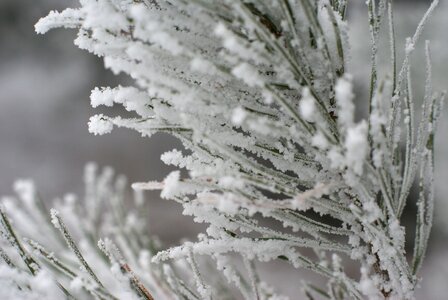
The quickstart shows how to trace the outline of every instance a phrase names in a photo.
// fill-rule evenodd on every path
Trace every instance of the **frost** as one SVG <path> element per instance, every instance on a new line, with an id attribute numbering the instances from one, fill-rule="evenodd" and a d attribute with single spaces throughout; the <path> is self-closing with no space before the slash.
<path id="1" fill-rule="evenodd" d="M 212 63 L 200 57 L 194 57 L 190 63 L 191 65 L 191 69 L 194 71 L 198 71 L 204 73 L 212 74 L 216 72 L 215 67 Z"/>
<path id="2" fill-rule="evenodd" d="M 316 112 L 315 101 L 316 101 L 312 96 L 308 88 L 305 88 L 302 93 L 302 98 L 300 104 L 300 111 L 304 119 L 308 121 L 312 121 L 315 116 Z"/>
<path id="3" fill-rule="evenodd" d="M 77 292 L 79 292 L 83 287 L 83 283 L 81 278 L 79 277 L 75 277 L 70 283 L 70 290 Z"/>
<path id="4" fill-rule="evenodd" d="M 109 89 L 103 90 L 98 89 L 100 88 L 95 88 L 95 89 L 91 91 L 90 100 L 91 98 L 91 106 L 95 108 L 101 105 L 109 106 L 109 107 L 113 105 L 113 91 Z"/>
<path id="5" fill-rule="evenodd" d="M 148 235 L 146 219 L 133 205 L 129 212 L 121 211 L 122 215 L 111 216 L 124 206 L 133 203 L 124 197 L 124 191 L 119 186 L 124 178 L 111 176 L 111 168 L 106 168 L 98 174 L 95 165 L 89 164 L 85 170 L 86 193 L 83 201 L 74 202 L 57 199 L 52 204 L 56 209 L 50 209 L 50 219 L 45 211 L 35 211 L 36 216 L 43 216 L 43 220 L 31 218 L 25 221 L 37 230 L 31 239 L 21 237 L 25 234 L 29 236 L 31 230 L 16 226 L 13 236 L 11 224 L 19 225 L 24 221 L 16 218 L 19 212 L 25 213 L 26 208 L 18 208 L 10 213 L 11 219 L 7 218 L 2 209 L 0 228 L 2 235 L 0 242 L 0 286 L 2 290 L 2 299 L 29 299 L 33 300 L 46 299 L 53 300 L 65 298 L 64 293 L 69 293 L 79 299 L 101 298 L 112 299 L 140 299 L 138 295 L 145 294 L 148 299 L 172 299 L 174 295 L 159 273 L 146 262 L 150 259 L 142 253 L 141 264 L 134 264 L 134 240 L 128 238 L 131 232 L 142 238 L 140 243 L 157 245 L 157 240 Z M 110 236 L 116 243 L 109 239 L 101 240 L 96 246 L 100 236 Z M 14 202 L 24 204 L 26 200 L 21 197 Z M 132 289 L 132 283 L 139 287 L 139 292 Z M 96 209 L 93 215 L 90 211 L 92 204 Z M 143 203 L 139 210 L 146 209 Z M 54 236 L 58 231 L 62 236 Z M 151 292 L 145 286 L 151 286 Z M 133 218 L 132 222 L 124 221 Z M 106 251 L 104 256 L 100 251 Z M 103 259 L 110 259 L 110 263 Z"/>
<path id="6" fill-rule="evenodd" d="M 76 45 L 102 58 L 107 69 L 130 76 L 131 86 L 94 88 L 91 93 L 91 107 L 123 107 L 127 114 L 115 116 L 95 115 L 89 119 L 89 131 L 96 135 L 110 133 L 115 126 L 136 130 L 145 138 L 157 133 L 171 134 L 182 142 L 182 150 L 174 149 L 163 154 L 162 161 L 179 169 L 160 180 L 134 183 L 135 199 L 126 203 L 125 181 L 122 177 L 112 183 L 113 173 L 109 167 L 100 172 L 95 165 L 88 165 L 85 173 L 86 195 L 84 201 L 75 201 L 70 195 L 55 203 L 48 219 L 31 183 L 19 180 L 15 187 L 18 198 L 4 197 L 1 212 L 1 232 L 7 246 L 0 254 L 10 273 L 17 261 L 30 271 L 24 277 L 13 272 L 11 277 L 24 280 L 13 283 L 5 279 L 14 291 L 28 292 L 29 282 L 49 263 L 58 270 L 57 281 L 76 298 L 115 299 L 240 299 L 284 299 L 257 274 L 257 261 L 282 260 L 293 268 L 306 268 L 327 278 L 327 292 L 304 282 L 303 288 L 308 298 L 357 299 L 411 299 L 419 282 L 418 272 L 426 252 L 434 207 L 433 175 L 435 130 L 441 111 L 443 95 L 432 91 L 430 44 L 425 44 L 426 78 L 422 115 L 415 117 L 410 57 L 417 48 L 423 27 L 439 1 L 433 2 L 412 36 L 401 51 L 404 55 L 403 63 L 398 62 L 395 43 L 392 4 L 383 0 L 369 0 L 366 7 L 371 38 L 372 56 L 371 72 L 369 93 L 354 93 L 354 83 L 347 63 L 351 20 L 346 18 L 347 1 L 152 1 L 81 0 L 78 8 L 51 13 L 36 24 L 36 32 L 43 33 L 55 27 L 77 28 Z M 173 200 L 183 207 L 182 213 L 209 227 L 194 240 L 167 250 L 148 234 L 143 207 L 142 190 L 160 190 L 162 198 Z M 400 221 L 414 183 L 418 185 L 419 195 L 415 242 L 410 263 L 404 247 L 406 232 Z M 376 64 L 392 51 L 388 75 Z M 359 121 L 355 113 L 358 105 L 368 105 L 368 115 Z M 379 47 L 383 34 L 389 34 L 390 47 Z M 23 240 L 17 237 L 23 233 L 40 241 Z M 222 272 L 210 271 L 211 262 Z M 149 261 L 165 264 L 159 268 Z M 382 26 L 385 18 L 389 19 L 388 26 Z M 359 273 L 351 266 L 360 266 Z"/>
<path id="7" fill-rule="evenodd" d="M 102 114 L 98 114 L 91 117 L 88 123 L 89 131 L 90 132 L 96 135 L 101 135 L 109 133 L 113 130 L 113 125 L 111 121 L 106 117 Z"/>
<path id="8" fill-rule="evenodd" d="M 247 114 L 243 108 L 239 107 L 237 107 L 233 112 L 232 116 L 232 120 L 233 124 L 237 125 L 241 125 L 246 117 L 247 115 Z"/>
<path id="9" fill-rule="evenodd" d="M 59 213 L 56 209 L 52 209 L 50 210 L 51 222 L 56 229 L 60 229 L 61 228 L 59 220 Z"/>
<path id="10" fill-rule="evenodd" d="M 177 194 L 178 187 L 179 187 L 180 173 L 179 171 L 176 171 L 172 172 L 165 178 L 163 188 L 161 193 L 161 197 L 164 198 L 170 198 L 176 194 Z"/>
<path id="11" fill-rule="evenodd" d="M 360 288 L 363 294 L 369 299 L 374 300 L 378 300 L 383 299 L 375 284 L 371 277 L 370 279 L 368 274 L 369 274 L 368 270 L 364 267 L 362 267 L 361 270 L 361 275 Z"/>
<path id="12" fill-rule="evenodd" d="M 414 43 L 413 43 L 411 38 L 407 38 L 406 42 L 405 53 L 408 55 L 413 51 L 415 47 Z"/>
<path id="13" fill-rule="evenodd" d="M 42 18 L 36 23 L 35 28 L 36 33 L 43 34 L 54 28 L 62 27 L 69 28 L 74 28 L 78 27 L 81 23 L 81 19 L 83 15 L 83 12 L 75 9 L 67 9 L 62 12 L 51 11 L 46 17 Z"/>
<path id="14" fill-rule="evenodd" d="M 345 77 L 338 79 L 335 88 L 335 96 L 339 110 L 338 121 L 341 125 L 342 128 L 346 128 L 351 127 L 354 121 L 354 112 L 355 108 L 353 102 L 354 97 L 352 84 L 351 81 L 351 76 L 347 75 Z"/>
<path id="15" fill-rule="evenodd" d="M 239 79 L 244 80 L 245 83 L 251 87 L 262 86 L 263 86 L 264 82 L 262 78 L 258 73 L 258 71 L 246 63 L 241 63 L 243 64 L 240 64 L 232 70 L 232 74 L 236 76 L 235 77 Z"/>
<path id="16" fill-rule="evenodd" d="M 225 197 L 219 199 L 218 209 L 222 212 L 226 213 L 230 215 L 234 215 L 238 213 L 239 209 L 239 205 L 233 201 L 232 200 L 231 198 L 223 198 Z"/>
<path id="17" fill-rule="evenodd" d="M 323 150 L 327 149 L 329 147 L 329 143 L 328 141 L 322 132 L 319 131 L 313 136 L 312 141 L 312 145 L 319 148 Z"/>
<path id="18" fill-rule="evenodd" d="M 345 145 L 346 151 L 345 158 L 347 166 L 353 169 L 356 174 L 361 175 L 363 171 L 364 160 L 366 157 L 368 150 L 369 150 L 367 138 L 367 131 L 368 127 L 366 122 L 364 121 L 355 126 L 348 129 L 347 134 L 345 141 Z"/>

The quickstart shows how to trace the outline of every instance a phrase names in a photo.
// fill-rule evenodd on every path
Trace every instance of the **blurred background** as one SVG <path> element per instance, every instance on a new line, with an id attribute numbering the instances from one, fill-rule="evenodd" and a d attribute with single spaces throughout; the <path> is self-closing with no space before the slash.
<path id="1" fill-rule="evenodd" d="M 160 154 L 175 147 L 180 147 L 175 139 L 167 135 L 156 135 L 151 140 L 142 138 L 134 131 L 117 129 L 112 135 L 96 136 L 89 134 L 87 124 L 90 116 L 96 113 L 90 106 L 89 93 L 96 86 L 114 86 L 127 83 L 128 78 L 115 76 L 104 68 L 102 60 L 74 46 L 73 41 L 76 35 L 75 30 L 55 30 L 45 35 L 37 35 L 34 31 L 34 24 L 51 10 L 61 10 L 69 6 L 77 5 L 75 1 L 63 0 L 44 0 L 34 1 L 0 0 L 0 188 L 0 195 L 11 194 L 13 182 L 18 178 L 29 178 L 34 180 L 42 197 L 49 201 L 68 192 L 83 195 L 83 168 L 88 161 L 96 161 L 100 167 L 111 166 L 118 173 L 126 175 L 130 182 L 163 179 L 171 169 L 164 165 L 160 160 Z M 163 213 L 163 218 L 151 218 L 152 230 L 160 235 L 164 242 L 173 242 L 186 235 L 193 236 L 198 231 L 191 220 L 185 220 L 181 213 L 182 209 L 171 201 L 160 201 L 157 192 L 148 193 L 148 198 L 153 202 L 151 215 L 160 217 Z M 172 223 L 182 224 L 178 230 L 162 230 Z"/>
<path id="2" fill-rule="evenodd" d="M 125 174 L 131 182 L 163 179 L 171 169 L 160 161 L 160 154 L 174 147 L 181 148 L 177 141 L 169 136 L 159 134 L 149 139 L 142 139 L 137 132 L 117 128 L 111 135 L 93 136 L 87 131 L 87 122 L 90 116 L 101 111 L 89 107 L 89 92 L 96 86 L 113 86 L 127 83 L 128 78 L 113 76 L 110 71 L 105 70 L 100 59 L 73 46 L 74 30 L 54 30 L 44 36 L 35 34 L 33 26 L 40 17 L 45 16 L 51 8 L 59 10 L 76 4 L 68 0 L 42 0 L 36 1 L 0 0 L 0 195 L 12 195 L 12 183 L 19 178 L 30 178 L 34 180 L 43 198 L 49 201 L 68 192 L 83 194 L 82 176 L 84 164 L 93 160 L 101 166 L 111 166 L 119 173 Z M 448 275 L 448 191 L 448 114 L 446 109 L 439 129 L 436 159 L 437 186 L 436 222 L 424 271 L 422 286 L 416 299 L 447 299 L 448 289 L 446 282 Z M 370 52 L 365 1 L 353 0 L 349 16 L 351 24 L 351 59 L 349 68 L 355 79 L 358 99 L 366 99 L 368 77 L 370 68 Z M 151 203 L 150 221 L 151 231 L 169 245 L 176 243 L 183 237 L 193 237 L 202 227 L 181 214 L 181 208 L 172 202 L 160 200 L 157 192 L 147 194 L 147 198 Z M 442 2 L 425 31 L 422 41 L 429 38 L 432 42 L 434 85 L 436 89 L 443 90 L 448 88 L 448 36 L 446 32 L 448 8 L 447 1 Z M 395 19 L 398 39 L 397 50 L 403 49 L 405 37 L 412 35 L 419 20 L 431 1 L 427 0 L 396 0 Z M 421 42 L 413 58 L 415 71 L 413 78 L 417 89 L 416 96 L 422 95 L 424 86 L 424 59 Z M 281 268 L 270 269 L 265 265 L 263 273 L 275 283 L 289 291 L 293 298 L 299 287 L 291 285 L 291 280 L 286 281 L 279 279 L 278 273 L 286 274 L 292 270 Z M 410 205 L 409 215 L 412 219 L 415 215 Z M 388 47 L 386 41 L 382 41 L 379 47 Z"/>

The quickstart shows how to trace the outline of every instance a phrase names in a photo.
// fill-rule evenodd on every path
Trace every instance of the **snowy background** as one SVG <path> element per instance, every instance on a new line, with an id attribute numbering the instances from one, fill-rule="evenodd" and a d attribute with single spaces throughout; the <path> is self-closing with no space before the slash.
<path id="1" fill-rule="evenodd" d="M 157 135 L 150 139 L 143 139 L 134 131 L 116 129 L 112 134 L 96 137 L 87 132 L 88 117 L 100 111 L 90 108 L 89 99 L 90 90 L 96 86 L 114 86 L 119 83 L 125 83 L 128 78 L 117 78 L 103 68 L 101 60 L 73 46 L 74 31 L 57 30 L 41 37 L 34 33 L 33 24 L 51 9 L 60 9 L 72 5 L 73 1 L 63 0 L 42 0 L 36 1 L 0 0 L 0 195 L 12 194 L 12 184 L 16 178 L 30 178 L 34 179 L 43 198 L 50 200 L 67 192 L 82 194 L 82 175 L 84 164 L 89 161 L 95 161 L 102 166 L 110 165 L 119 173 L 126 174 L 131 182 L 161 179 L 171 170 L 158 160 L 161 153 L 174 147 L 180 147 L 176 140 L 166 135 Z M 445 117 L 441 125 L 437 150 L 437 194 L 436 225 L 424 272 L 424 279 L 417 299 L 445 299 L 448 292 L 446 281 L 448 274 L 448 200 L 448 133 L 448 114 L 445 108 Z M 150 215 L 151 230 L 167 243 L 172 244 L 182 237 L 193 236 L 201 227 L 193 224 L 190 219 L 182 216 L 180 207 L 170 202 L 159 200 L 157 193 L 149 193 L 146 198 L 153 203 Z M 367 82 L 370 68 L 366 15 L 364 1 L 352 1 L 354 5 L 349 18 L 357 25 L 352 26 L 352 65 L 357 67 L 349 68 L 357 81 L 359 99 L 364 99 L 365 88 L 361 82 Z M 442 1 L 441 6 L 427 28 L 425 37 L 432 40 L 435 88 L 448 89 L 448 37 L 445 31 L 448 8 L 446 1 Z M 398 1 L 395 17 L 400 42 L 411 34 L 429 1 L 407 1 Z M 293 270 L 276 267 L 266 275 L 293 293 L 298 287 L 291 284 L 292 280 L 285 281 L 277 276 Z M 421 50 L 414 55 L 415 70 L 424 70 Z M 421 82 L 423 77 L 414 76 L 414 82 Z"/>

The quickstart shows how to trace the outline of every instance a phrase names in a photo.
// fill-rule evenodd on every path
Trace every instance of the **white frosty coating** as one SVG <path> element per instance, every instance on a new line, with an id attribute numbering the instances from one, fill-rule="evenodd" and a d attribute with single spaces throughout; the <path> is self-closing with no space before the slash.
<path id="1" fill-rule="evenodd" d="M 83 284 L 82 279 L 81 277 L 75 277 L 70 283 L 70 290 L 73 292 L 79 292 L 83 288 Z"/>
<path id="2" fill-rule="evenodd" d="M 406 40 L 406 44 L 405 51 L 408 56 L 415 48 L 415 46 L 412 40 L 412 38 L 408 37 Z"/>
<path id="3" fill-rule="evenodd" d="M 234 195 L 228 193 L 221 195 L 214 193 L 199 193 L 196 199 L 199 203 L 217 207 L 218 210 L 222 212 L 231 215 L 236 215 L 239 211 L 240 207 L 244 205 L 244 201 L 240 198 Z"/>
<path id="4" fill-rule="evenodd" d="M 234 215 L 238 213 L 240 207 L 237 203 L 233 201 L 232 197 L 220 197 L 219 200 L 218 209 L 222 212 L 226 213 L 230 215 Z"/>
<path id="5" fill-rule="evenodd" d="M 185 164 L 185 160 L 187 160 L 183 157 L 182 152 L 176 149 L 172 149 L 174 150 L 168 151 L 166 152 L 161 155 L 161 159 L 165 164 L 170 165 L 174 165 L 182 167 L 185 165 L 180 165 L 183 161 Z"/>
<path id="6" fill-rule="evenodd" d="M 389 225 L 390 234 L 394 243 L 395 244 L 399 247 L 403 247 L 404 246 L 405 238 L 405 232 L 404 227 L 400 225 L 399 221 L 396 219 L 394 220 L 392 220 Z"/>
<path id="7" fill-rule="evenodd" d="M 56 229 L 60 229 L 61 227 L 59 220 L 59 212 L 55 209 L 53 208 L 50 210 L 51 222 Z"/>
<path id="8" fill-rule="evenodd" d="M 324 134 L 320 131 L 318 131 L 313 137 L 311 142 L 313 146 L 317 147 L 323 150 L 325 150 L 329 147 L 329 143 L 327 139 Z"/>
<path id="9" fill-rule="evenodd" d="M 108 263 L 104 261 L 104 257 L 97 248 L 96 242 L 100 236 L 110 236 L 115 242 L 114 247 L 111 240 L 104 240 L 104 247 L 119 261 L 131 261 L 126 267 L 130 267 L 133 275 L 137 276 L 143 286 L 151 291 L 151 295 L 156 299 L 174 299 L 174 295 L 164 283 L 158 272 L 148 264 L 140 265 L 134 262 L 135 258 L 133 240 L 129 239 L 130 232 L 159 247 L 158 241 L 148 235 L 146 219 L 140 211 L 146 209 L 142 206 L 134 207 L 133 202 L 125 198 L 122 188 L 123 180 L 122 176 L 113 177 L 110 167 L 99 171 L 94 164 L 89 164 L 85 169 L 86 193 L 84 201 L 62 200 L 58 199 L 52 204 L 56 209 L 50 209 L 51 222 L 60 230 L 62 219 L 73 240 L 69 241 L 77 244 L 80 251 L 92 269 L 104 286 L 102 293 L 108 293 L 118 299 L 140 299 L 137 292 L 130 287 L 128 276 L 122 274 L 121 266 L 114 266 L 117 274 L 112 274 Z M 54 234 L 54 229 L 47 221 L 28 217 L 28 219 L 17 219 L 18 214 L 28 212 L 24 207 L 25 200 L 21 198 L 13 201 L 18 204 L 11 215 L 11 223 L 15 228 L 15 233 L 35 262 L 30 264 L 38 273 L 34 277 L 27 271 L 16 275 L 18 269 L 4 264 L 4 258 L 10 259 L 13 264 L 26 268 L 16 246 L 9 247 L 11 240 L 0 240 L 0 276 L 1 298 L 14 300 L 19 299 L 63 299 L 64 295 L 57 283 L 61 283 L 76 299 L 91 298 L 102 298 L 104 294 L 98 294 L 98 285 L 86 272 L 86 267 L 74 264 L 72 247 L 67 247 L 65 239 Z M 113 215 L 126 204 L 130 207 L 129 211 L 121 210 L 122 216 Z M 17 222 L 28 224 L 36 233 L 27 228 L 15 226 Z M 61 264 L 66 267 L 73 276 L 59 271 Z M 32 237 L 38 241 L 20 238 L 25 235 Z M 46 263 L 52 264 L 51 268 L 41 269 Z M 3 234 L 5 227 L 2 221 L 0 228 Z M 95 214 L 90 214 L 91 207 L 95 207 Z M 87 239 L 86 232 L 91 236 Z M 44 212 L 43 217 L 49 217 Z"/>
<path id="10" fill-rule="evenodd" d="M 257 46 L 262 46 L 255 43 L 249 43 L 245 40 L 239 37 L 230 30 L 222 23 L 218 23 L 215 28 L 214 34 L 222 39 L 222 45 L 228 50 L 233 53 L 237 54 L 242 58 L 246 60 L 255 59 L 260 59 L 257 54 L 259 50 Z"/>
<path id="11" fill-rule="evenodd" d="M 155 32 L 151 37 L 152 41 L 157 43 L 162 47 L 173 54 L 174 55 L 178 55 L 182 53 L 183 52 L 183 48 L 179 42 L 171 36 L 169 34 L 162 32 Z M 157 28 L 157 25 L 155 23 L 154 28 Z"/>
<path id="12" fill-rule="evenodd" d="M 52 11 L 45 17 L 40 19 L 35 25 L 35 31 L 39 34 L 43 34 L 54 28 L 61 27 L 70 28 L 74 28 L 78 26 L 81 22 L 80 18 L 84 15 L 81 11 L 73 9 L 66 9 L 62 12 Z"/>
<path id="13" fill-rule="evenodd" d="M 209 240 L 191 245 L 193 252 L 201 255 L 208 254 L 222 254 L 236 251 L 239 248 L 238 252 L 242 251 L 250 259 L 257 257 L 262 261 L 269 261 L 277 257 L 281 253 L 294 252 L 287 243 L 276 241 L 260 241 L 256 244 L 252 243 L 250 239 L 245 238 L 238 240 L 234 239 L 222 240 Z M 158 253 L 153 259 L 154 262 L 163 261 L 169 259 L 176 259 L 188 256 L 189 248 L 184 246 L 174 248 L 169 251 L 163 251 Z M 289 248 L 291 251 L 284 251 Z"/>
<path id="14" fill-rule="evenodd" d="M 364 161 L 368 152 L 369 148 L 367 138 L 367 133 L 368 127 L 367 122 L 363 121 L 351 128 L 348 128 L 345 143 L 346 152 L 345 157 L 346 165 L 350 167 L 356 174 L 361 175 L 363 170 Z"/>
<path id="15" fill-rule="evenodd" d="M 101 105 L 109 106 L 109 107 L 113 105 L 113 91 L 110 89 L 105 89 L 101 90 L 97 87 L 91 91 L 90 100 L 91 98 L 91 106 L 95 108 Z"/>
<path id="16" fill-rule="evenodd" d="M 241 125 L 244 121 L 247 115 L 246 111 L 241 107 L 236 107 L 238 108 L 235 108 L 232 114 L 232 123 L 236 125 Z"/>
<path id="17" fill-rule="evenodd" d="M 164 184 L 160 182 L 154 181 L 151 181 L 147 182 L 136 182 L 132 184 L 132 188 L 136 190 L 162 190 L 164 186 Z"/>
<path id="18" fill-rule="evenodd" d="M 263 90 L 262 95 L 263 95 L 263 99 L 266 104 L 272 104 L 274 102 L 272 93 L 266 90 Z"/>
<path id="19" fill-rule="evenodd" d="M 299 210 L 305 210 L 310 209 L 311 205 L 308 200 L 311 200 L 311 198 L 319 199 L 320 198 L 324 195 L 328 194 L 329 190 L 330 190 L 331 186 L 330 184 L 318 183 L 316 186 L 300 194 L 295 196 L 292 200 L 292 207 Z"/>
<path id="20" fill-rule="evenodd" d="M 341 149 L 340 149 L 337 147 L 333 147 L 327 152 L 327 156 L 329 159 L 331 164 L 331 168 L 336 169 L 341 169 L 346 166 L 345 163 L 345 159 L 343 154 L 342 153 Z"/>
<path id="21" fill-rule="evenodd" d="M 257 70 L 247 63 L 241 63 L 232 70 L 232 74 L 239 79 L 244 80 L 245 83 L 251 87 L 262 86 L 264 85 L 264 81 L 260 75 Z"/>
<path id="22" fill-rule="evenodd" d="M 211 62 L 204 59 L 200 57 L 195 57 L 191 60 L 190 65 L 192 70 L 204 73 L 211 74 L 215 74 L 217 71 L 215 67 Z"/>
<path id="23" fill-rule="evenodd" d="M 365 214 L 366 220 L 367 222 L 372 223 L 380 219 L 381 215 L 381 210 L 378 206 L 374 201 L 370 200 L 370 201 L 363 203 L 363 209 L 365 210 L 366 216 Z"/>
<path id="24" fill-rule="evenodd" d="M 179 183 L 180 177 L 180 172 L 178 171 L 172 171 L 164 180 L 164 185 L 161 193 L 161 197 L 164 198 L 169 198 L 176 194 Z"/>
<path id="25" fill-rule="evenodd" d="M 90 96 L 91 102 L 92 107 L 96 107 L 102 105 L 110 107 L 115 103 L 123 105 L 127 111 L 135 112 L 142 116 L 149 117 L 153 115 L 153 111 L 148 107 L 147 108 L 148 95 L 134 87 L 127 87 L 119 86 L 113 89 L 109 88 L 96 88 L 92 91 Z"/>
<path id="26" fill-rule="evenodd" d="M 199 235 L 197 243 L 177 256 L 174 248 L 172 257 L 187 257 L 193 267 L 196 284 L 185 288 L 175 274 L 189 274 L 168 271 L 164 275 L 179 298 L 196 299 L 202 294 L 208 297 L 208 276 L 201 276 L 201 269 L 190 252 L 209 254 L 237 252 L 246 262 L 253 258 L 265 260 L 283 257 L 294 267 L 304 267 L 329 277 L 330 293 L 336 290 L 347 292 L 341 298 L 363 299 L 363 292 L 374 298 L 373 287 L 390 293 L 389 298 L 410 299 L 418 280 L 405 255 L 400 217 L 417 173 L 423 178 L 419 217 L 425 220 L 417 231 L 414 260 L 418 270 L 426 250 L 432 206 L 432 153 L 425 147 L 431 145 L 440 103 L 432 97 L 429 50 L 427 54 L 428 83 L 422 125 L 416 131 L 411 106 L 412 82 L 407 77 L 411 52 L 416 49 L 423 24 L 434 9 L 433 4 L 404 50 L 405 61 L 395 78 L 382 78 L 381 71 L 372 76 L 372 99 L 360 99 L 360 103 L 371 103 L 369 121 L 354 122 L 355 109 L 352 79 L 345 68 L 348 51 L 348 22 L 341 14 L 346 1 L 264 1 L 184 1 L 176 0 L 144 1 L 82 0 L 79 8 L 51 14 L 36 25 L 39 33 L 58 26 L 79 28 L 75 44 L 104 59 L 105 66 L 114 72 L 128 74 L 135 86 L 93 89 L 91 99 L 92 107 L 122 105 L 133 117 L 94 116 L 89 123 L 90 130 L 96 134 L 109 133 L 114 126 L 133 129 L 148 137 L 157 132 L 172 134 L 182 141 L 185 151 L 174 150 L 161 155 L 164 162 L 186 170 L 189 174 L 180 180 L 180 173 L 172 173 L 162 182 L 136 183 L 135 188 L 162 189 L 162 195 L 182 203 L 185 214 L 193 216 L 195 221 L 209 224 L 206 234 Z M 80 229 L 75 211 L 79 202 L 67 201 L 63 207 L 55 206 L 75 237 L 97 233 L 96 218 L 105 204 L 116 205 L 122 197 L 123 182 L 109 187 L 110 171 L 97 179 L 94 171 L 85 179 L 88 183 L 85 213 L 89 222 Z M 122 208 L 118 205 L 112 208 L 115 213 L 101 221 L 105 236 L 117 236 L 116 242 L 124 253 L 137 253 L 141 241 L 135 242 L 129 233 L 142 226 L 135 212 L 130 212 L 120 221 Z M 386 1 L 368 1 L 373 6 L 368 10 L 373 46 L 372 68 L 374 72 L 381 48 L 377 47 Z M 271 294 L 245 263 L 248 286 L 240 293 L 247 298 L 264 299 Z M 361 278 L 350 278 L 335 251 L 350 254 L 363 268 Z M 120 298 L 129 291 L 129 284 L 123 286 L 117 264 L 112 264 L 118 278 L 112 285 Z M 328 254 L 309 258 L 299 256 L 303 247 L 328 250 Z M 97 260 L 84 238 L 80 247 L 89 262 Z M 25 231 L 40 237 L 41 226 L 28 226 Z M 311 209 L 320 216 L 309 220 L 300 210 Z M 272 219 L 290 229 L 275 228 L 264 219 Z M 405 155 L 397 158 L 395 154 L 402 143 L 406 145 Z M 13 214 L 16 220 L 27 220 L 27 211 Z M 319 217 L 328 216 L 340 222 L 330 225 Z M 6 201 L 9 210 L 17 211 L 13 201 Z M 321 183 L 331 183 L 331 187 L 323 193 Z M 116 224 L 122 224 L 124 233 L 117 234 Z M 289 231 L 306 233 L 306 240 Z M 151 287 L 156 287 L 155 281 L 144 277 Z M 157 295 L 156 299 L 176 298 Z M 138 260 L 131 254 L 130 264 Z M 332 266 L 328 257 L 334 257 Z"/>
<path id="27" fill-rule="evenodd" d="M 231 188 L 240 188 L 240 189 L 244 188 L 244 184 L 243 180 L 230 176 L 225 176 L 220 178 L 218 183 L 221 187 L 230 189 Z"/>
<path id="28" fill-rule="evenodd" d="M 314 119 L 316 112 L 315 101 L 316 101 L 312 95 L 311 94 L 309 88 L 304 88 L 302 92 L 302 98 L 300 102 L 300 110 L 301 114 L 305 120 L 310 121 L 314 121 Z"/>
<path id="29" fill-rule="evenodd" d="M 41 270 L 34 276 L 29 273 L 30 272 L 23 271 L 17 268 L 11 268 L 4 264 L 0 264 L 0 286 L 2 299 L 7 300 L 37 300 L 42 299 L 55 300 L 64 298 L 64 295 L 50 275 L 46 270 Z M 21 285 L 22 289 L 15 288 L 17 285 Z"/>
<path id="30" fill-rule="evenodd" d="M 109 133 L 113 130 L 113 124 L 107 117 L 102 114 L 98 114 L 93 116 L 89 118 L 88 126 L 89 132 L 90 132 L 96 135 L 101 135 Z"/>
<path id="31" fill-rule="evenodd" d="M 361 274 L 360 289 L 363 294 L 370 300 L 379 300 L 383 299 L 380 292 L 377 287 L 373 279 L 369 277 L 369 269 L 368 271 L 366 267 L 361 267 Z"/>
<path id="32" fill-rule="evenodd" d="M 347 128 L 353 125 L 354 119 L 354 115 L 355 107 L 353 102 L 354 96 L 353 91 L 353 87 L 351 81 L 351 76 L 346 75 L 338 80 L 335 87 L 335 97 L 337 102 L 338 108 L 338 121 L 341 125 L 342 128 Z"/>
<path id="33" fill-rule="evenodd" d="M 389 108 L 387 104 L 387 97 L 388 93 L 391 93 L 392 86 L 390 81 L 386 81 L 383 93 L 375 93 L 372 100 L 372 105 L 370 117 L 370 131 L 369 133 L 372 138 L 372 143 L 374 144 L 372 156 L 373 156 L 373 162 L 376 167 L 381 168 L 383 163 L 384 157 L 387 153 L 387 139 L 383 131 L 386 127 L 389 121 Z M 405 116 L 404 123 L 407 124 L 409 120 L 409 109 L 405 109 L 403 112 Z"/>

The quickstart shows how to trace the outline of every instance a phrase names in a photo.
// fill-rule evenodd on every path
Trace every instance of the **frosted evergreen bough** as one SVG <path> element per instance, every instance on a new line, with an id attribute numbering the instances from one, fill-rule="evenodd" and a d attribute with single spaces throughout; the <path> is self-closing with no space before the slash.
<path id="1" fill-rule="evenodd" d="M 70 197 L 56 203 L 49 220 L 29 184 L 16 189 L 23 204 L 20 208 L 11 200 L 4 200 L 1 231 L 8 248 L 2 251 L 2 275 L 11 273 L 6 280 L 17 295 L 48 293 L 49 300 L 53 292 L 33 284 L 39 276 L 69 298 L 86 297 L 105 299 L 285 299 L 281 293 L 263 281 L 256 271 L 258 261 L 283 260 L 294 268 L 312 270 L 327 280 L 326 287 L 304 282 L 302 290 L 307 299 L 413 299 L 431 228 L 434 203 L 434 137 L 445 94 L 433 91 L 431 81 L 430 43 L 425 42 L 426 74 L 424 99 L 415 99 L 411 77 L 411 59 L 425 24 L 439 2 L 433 1 L 412 36 L 407 39 L 402 63 L 398 61 L 395 43 L 392 0 L 366 0 L 372 50 L 370 92 L 366 100 L 356 96 L 347 62 L 351 51 L 348 43 L 350 21 L 346 19 L 347 0 L 286 0 L 270 1 L 232 0 L 81 0 L 79 8 L 50 13 L 36 24 L 36 31 L 42 34 L 55 27 L 77 28 L 76 45 L 104 59 L 105 66 L 117 74 L 124 73 L 134 78 L 135 86 L 101 87 L 91 91 L 92 107 L 120 105 L 135 115 L 131 118 L 98 114 L 89 119 L 89 130 L 95 134 L 109 133 L 116 127 L 130 128 L 148 137 L 158 132 L 168 133 L 178 138 L 186 149 L 165 152 L 160 158 L 166 163 L 188 171 L 188 178 L 174 170 L 162 182 L 152 181 L 132 184 L 135 190 L 161 190 L 161 197 L 179 202 L 187 215 L 210 226 L 197 240 L 164 251 L 145 231 L 144 206 L 139 200 L 128 212 L 121 179 L 114 187 L 109 169 L 98 178 L 89 166 L 85 201 L 81 204 Z M 418 190 L 414 251 L 406 254 L 402 216 L 414 183 Z M 384 71 L 376 67 L 380 55 L 390 56 L 390 68 Z M 368 105 L 368 117 L 359 120 L 355 116 L 355 108 Z M 381 35 L 389 35 L 390 48 L 380 50 L 378 43 Z M 421 116 L 416 117 L 416 105 L 421 105 Z"/>

